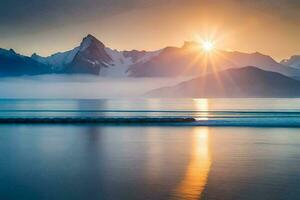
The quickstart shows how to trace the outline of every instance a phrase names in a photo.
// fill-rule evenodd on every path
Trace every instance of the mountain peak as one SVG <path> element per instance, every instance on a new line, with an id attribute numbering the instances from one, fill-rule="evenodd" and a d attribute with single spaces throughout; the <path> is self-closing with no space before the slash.
<path id="1" fill-rule="evenodd" d="M 97 38 L 91 34 L 89 34 L 83 39 L 88 39 L 97 40 Z"/>
<path id="2" fill-rule="evenodd" d="M 33 53 L 31 56 L 31 58 L 33 58 L 34 59 L 39 57 L 37 53 Z"/>
<path id="3" fill-rule="evenodd" d="M 90 34 L 89 34 L 85 37 L 84 37 L 80 45 L 80 50 L 82 51 L 86 49 L 92 45 L 100 46 L 102 48 L 106 47 L 105 46 L 102 42 L 97 39 L 97 38 Z"/>
<path id="4" fill-rule="evenodd" d="M 280 62 L 282 64 L 286 66 L 288 66 L 296 68 L 300 68 L 300 55 L 295 55 L 291 56 L 289 59 L 285 59 Z"/>
<path id="5" fill-rule="evenodd" d="M 17 53 L 12 49 L 7 50 L 5 49 L 0 48 L 0 54 L 5 55 L 16 55 Z"/>
<path id="6" fill-rule="evenodd" d="M 15 54 L 17 53 L 13 50 L 15 49 L 10 48 L 9 51 L 10 52 L 14 54 Z"/>

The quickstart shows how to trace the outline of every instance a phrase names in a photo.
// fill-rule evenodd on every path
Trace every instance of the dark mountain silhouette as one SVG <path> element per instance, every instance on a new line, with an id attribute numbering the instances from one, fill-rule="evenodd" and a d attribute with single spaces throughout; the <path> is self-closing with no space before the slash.
<path id="1" fill-rule="evenodd" d="M 13 76 L 30 75 L 43 74 L 47 73 L 51 73 L 51 68 L 47 65 L 41 63 L 29 57 L 20 55 L 18 54 L 13 50 L 12 49 L 8 50 L 2 49 L 0 47 L 0 76 Z"/>
<path id="2" fill-rule="evenodd" d="M 155 56 L 159 53 L 159 51 L 155 52 L 139 51 L 135 50 L 127 51 L 123 51 L 113 50 L 105 46 L 103 43 L 93 36 L 89 34 L 84 38 L 79 46 L 69 51 L 56 53 L 50 56 L 46 57 L 42 57 L 35 54 L 31 55 L 33 59 L 44 64 L 50 65 L 55 72 L 55 73 L 74 74 L 91 74 L 105 76 L 128 76 L 128 67 L 136 62 L 143 63 Z"/>
<path id="3" fill-rule="evenodd" d="M 231 97 L 300 97 L 300 81 L 298 81 L 278 73 L 267 71 L 265 71 L 255 67 L 243 67 L 245 68 L 234 69 L 230 69 L 223 71 L 206 75 L 184 82 L 172 87 L 167 87 L 154 90 L 149 92 L 146 96 L 159 97 L 202 97 L 206 98 Z"/>

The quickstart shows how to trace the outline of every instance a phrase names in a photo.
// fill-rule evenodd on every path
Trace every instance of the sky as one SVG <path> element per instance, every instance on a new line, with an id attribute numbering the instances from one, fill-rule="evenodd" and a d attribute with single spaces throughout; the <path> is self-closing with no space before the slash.
<path id="1" fill-rule="evenodd" d="M 105 45 L 114 49 L 125 50 L 137 49 L 142 50 L 154 50 L 169 46 L 181 46 L 184 41 L 197 40 L 201 38 L 214 40 L 217 48 L 227 50 L 233 50 L 245 52 L 260 52 L 271 56 L 277 60 L 290 57 L 295 54 L 300 54 L 300 0 L 294 0 L 83 0 L 0 0 L 0 48 L 13 48 L 18 52 L 26 55 L 30 55 L 35 52 L 44 56 L 57 52 L 71 49 L 78 45 L 84 36 L 91 34 L 101 40 Z"/>

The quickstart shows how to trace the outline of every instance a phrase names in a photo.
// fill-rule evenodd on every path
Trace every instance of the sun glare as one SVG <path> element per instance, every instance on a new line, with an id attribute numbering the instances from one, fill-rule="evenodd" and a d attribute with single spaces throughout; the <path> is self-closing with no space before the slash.
<path id="1" fill-rule="evenodd" d="M 202 44 L 202 49 L 206 52 L 211 52 L 214 48 L 214 43 L 212 41 L 206 40 L 207 41 L 203 41 Z"/>

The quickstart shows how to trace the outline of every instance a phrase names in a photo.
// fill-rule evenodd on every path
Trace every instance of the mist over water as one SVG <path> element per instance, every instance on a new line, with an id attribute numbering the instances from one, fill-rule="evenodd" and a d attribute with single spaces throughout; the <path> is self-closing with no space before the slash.
<path id="1" fill-rule="evenodd" d="M 87 75 L 39 75 L 41 76 L 36 76 L 5 78 L 0 78 L 0 82 L 1 86 L 0 91 L 0 98 L 30 98 L 34 99 L 39 98 L 65 98 L 86 99 L 109 98 L 124 98 L 139 97 L 151 90 L 162 87 L 175 85 L 189 78 L 120 78 L 122 77 L 109 78 Z"/>
<path id="2" fill-rule="evenodd" d="M 41 76 L 10 78 L 0 78 L 0 118 L 35 119 L 95 119 L 99 118 L 114 119 L 131 119 L 131 125 L 126 123 L 96 124 L 15 124 L 0 124 L 0 199 L 115 199 L 189 199 L 193 200 L 218 199 L 226 200 L 237 199 L 297 199 L 300 195 L 298 187 L 300 182 L 299 158 L 300 99 L 147 99 L 137 98 L 125 99 L 121 98 L 138 97 L 152 89 L 176 84 L 184 80 L 163 78 L 105 78 L 93 76 L 72 76 L 49 75 Z M 195 118 L 194 125 L 174 124 L 163 124 L 159 123 L 143 125 L 137 119 Z M 31 99 L 1 99 L 2 98 L 33 98 Z M 273 128 L 281 125 L 286 128 Z"/>

